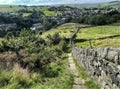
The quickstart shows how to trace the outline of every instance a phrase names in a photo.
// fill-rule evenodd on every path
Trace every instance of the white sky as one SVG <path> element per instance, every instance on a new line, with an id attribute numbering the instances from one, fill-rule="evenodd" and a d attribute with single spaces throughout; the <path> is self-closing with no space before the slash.
<path id="1" fill-rule="evenodd" d="M 18 4 L 31 5 L 39 5 L 43 4 L 41 5 L 48 4 L 67 4 L 68 2 L 68 4 L 72 3 L 76 4 L 75 3 L 79 4 L 84 3 L 92 3 L 99 2 L 103 2 L 116 1 L 114 0 L 0 0 L 0 4 Z M 120 1 L 120 0 L 117 0 L 119 1 Z"/>

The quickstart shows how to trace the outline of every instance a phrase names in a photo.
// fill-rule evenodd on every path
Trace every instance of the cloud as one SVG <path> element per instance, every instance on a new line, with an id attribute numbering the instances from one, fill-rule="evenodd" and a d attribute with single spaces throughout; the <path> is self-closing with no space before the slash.
<path id="1" fill-rule="evenodd" d="M 41 5 L 52 4 L 66 4 L 69 3 L 67 4 L 78 3 L 87 3 L 100 2 L 111 1 L 115 1 L 113 0 L 96 0 L 98 1 L 94 0 L 0 0 L 0 4 L 18 4 L 31 5 L 39 5 L 43 4 Z"/>
<path id="2" fill-rule="evenodd" d="M 4 3 L 8 4 L 12 3 L 17 0 L 6 0 L 8 1 L 4 0 L 0 0 L 0 4 L 6 4 Z"/>

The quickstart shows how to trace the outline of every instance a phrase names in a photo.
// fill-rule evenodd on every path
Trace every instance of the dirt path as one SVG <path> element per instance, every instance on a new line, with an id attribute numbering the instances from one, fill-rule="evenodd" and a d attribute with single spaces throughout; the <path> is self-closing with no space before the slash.
<path id="1" fill-rule="evenodd" d="M 78 77 L 78 72 L 76 68 L 76 66 L 73 60 L 71 53 L 68 54 L 68 59 L 71 73 L 74 77 L 74 81 L 73 88 L 71 89 L 87 89 L 84 85 L 84 81 Z"/>

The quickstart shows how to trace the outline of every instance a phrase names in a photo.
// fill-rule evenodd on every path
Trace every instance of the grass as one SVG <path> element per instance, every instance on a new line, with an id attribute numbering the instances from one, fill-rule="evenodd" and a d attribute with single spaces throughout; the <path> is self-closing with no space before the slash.
<path id="1" fill-rule="evenodd" d="M 120 21 L 112 24 L 109 25 L 112 26 L 120 26 Z"/>
<path id="2" fill-rule="evenodd" d="M 86 73 L 84 68 L 80 66 L 79 65 L 76 60 L 75 58 L 74 60 L 75 64 L 79 74 L 79 77 L 85 80 L 87 80 L 89 77 L 87 73 Z M 74 58 L 74 57 L 73 56 L 73 58 Z"/>
<path id="3" fill-rule="evenodd" d="M 85 82 L 85 86 L 89 87 L 87 88 L 90 89 L 100 89 L 100 87 L 99 86 L 95 84 L 96 83 L 91 80 Z"/>
<path id="4" fill-rule="evenodd" d="M 113 47 L 117 48 L 120 47 L 120 38 L 107 38 L 109 39 L 99 40 L 93 40 L 91 41 L 93 49 L 94 48 L 98 48 L 99 46 L 99 48 L 106 47 Z M 84 42 L 77 42 L 76 45 L 83 48 L 90 48 L 89 43 L 88 41 Z"/>
<path id="5" fill-rule="evenodd" d="M 15 88 L 19 89 L 23 88 L 26 89 L 24 88 L 35 89 L 72 89 L 73 81 L 74 80 L 72 75 L 70 74 L 67 58 L 67 54 L 64 53 L 57 61 L 50 64 L 51 65 L 51 69 L 54 71 L 58 71 L 59 72 L 58 76 L 54 77 L 45 77 L 40 73 L 42 72 L 30 72 L 26 69 L 21 68 L 20 66 L 16 64 L 11 71 L 4 71 L 0 72 L 0 88 L 5 89 L 17 89 Z M 55 69 L 59 69 L 59 71 L 57 70 Z"/>
<path id="6" fill-rule="evenodd" d="M 0 38 L 0 47 L 2 43 L 2 42 L 4 39 L 5 38 Z"/>
<path id="7" fill-rule="evenodd" d="M 29 5 L 28 7 L 16 5 L 0 5 L 0 12 L 13 12 L 21 10 L 24 10 L 22 9 L 26 10 L 27 7 L 27 10 L 33 11 L 33 9 L 37 11 L 40 11 L 45 12 L 43 13 L 47 16 L 56 16 L 62 13 L 58 12 L 50 11 L 49 12 L 48 7 L 42 6 L 31 7 Z M 23 13 L 23 17 L 29 16 L 31 13 Z"/>
<path id="8" fill-rule="evenodd" d="M 51 35 L 57 32 L 61 34 L 60 35 L 61 37 L 70 38 L 73 34 L 73 33 L 77 31 L 77 27 L 84 26 L 88 26 L 86 25 L 74 23 L 67 23 L 62 25 L 61 25 L 48 31 L 44 32 L 42 36 L 44 39 L 48 34 L 52 34 Z"/>
<path id="9" fill-rule="evenodd" d="M 26 17 L 30 15 L 32 13 L 23 13 L 23 17 Z"/>
<path id="10" fill-rule="evenodd" d="M 80 38 L 84 39 L 97 38 L 107 36 L 118 34 L 120 34 L 120 26 L 96 26 L 98 27 L 85 28 L 81 29 L 80 33 L 78 33 L 77 38 L 78 39 L 82 39 Z"/>
<path id="11" fill-rule="evenodd" d="M 120 33 L 120 22 L 116 22 L 118 23 L 109 24 L 111 25 L 100 26 L 88 28 L 85 28 L 81 29 L 81 30 L 77 35 L 77 39 L 89 39 L 102 37 L 114 35 L 119 35 Z M 120 35 L 119 37 L 115 37 L 101 40 L 92 40 L 92 43 L 93 47 L 97 48 L 98 47 L 104 47 L 108 46 L 115 47 L 120 47 L 120 43 L 119 45 L 120 41 Z M 84 48 L 89 48 L 89 42 L 87 41 L 85 42 L 76 42 L 76 45 L 79 46 L 83 47 Z"/>
<path id="12" fill-rule="evenodd" d="M 114 23 L 109 25 L 101 26 L 86 28 L 82 28 L 78 34 L 77 35 L 77 39 L 87 39 L 96 38 L 108 36 L 119 34 L 120 34 L 120 22 L 116 22 L 118 23 Z M 42 37 L 45 38 L 48 34 L 52 34 L 51 35 L 55 33 L 56 32 L 60 33 L 60 35 L 61 37 L 70 38 L 77 29 L 77 27 L 82 26 L 81 24 L 69 23 L 67 23 L 52 29 L 43 33 Z M 110 38 L 102 40 L 94 40 L 93 39 L 92 44 L 94 48 L 100 47 L 104 47 L 108 46 L 113 47 L 120 47 L 120 37 L 113 37 L 115 38 Z M 85 48 L 89 48 L 89 42 L 87 41 L 85 42 L 76 42 L 76 46 L 79 46 Z"/>
<path id="13" fill-rule="evenodd" d="M 26 10 L 27 7 L 27 10 L 33 11 L 33 9 L 37 11 L 41 11 L 45 12 L 43 11 L 47 12 L 44 14 L 48 15 L 52 15 L 55 16 L 56 14 L 57 13 L 47 10 L 49 8 L 44 6 L 39 6 L 33 7 L 29 6 L 25 7 L 26 6 L 13 5 L 0 5 L 0 12 L 13 12 L 18 11 L 24 9 Z M 59 14 L 58 12 L 57 14 Z"/>
<path id="14" fill-rule="evenodd" d="M 83 67 L 81 67 L 77 62 L 75 58 L 74 61 L 76 65 L 77 71 L 78 69 L 79 77 L 81 78 L 85 81 L 84 85 L 89 89 L 100 89 L 99 85 L 98 85 L 92 80 Z"/>
<path id="15" fill-rule="evenodd" d="M 0 5 L 0 12 L 14 12 L 19 10 L 24 9 L 24 7 L 20 7 L 16 5 Z"/>
<path id="16" fill-rule="evenodd" d="M 63 54 L 61 57 L 61 59 L 57 62 L 59 63 L 55 64 L 54 68 L 59 67 L 60 69 L 59 74 L 60 72 L 59 76 L 51 78 L 45 78 L 45 81 L 47 81 L 41 84 L 38 84 L 32 87 L 32 89 L 34 88 L 37 89 L 72 89 L 73 81 L 73 77 L 70 73 L 68 63 L 69 62 L 65 59 L 67 59 L 67 54 Z"/>
<path id="17" fill-rule="evenodd" d="M 101 4 L 101 7 L 109 7 L 118 8 L 120 6 L 120 2 L 113 2 L 109 3 L 110 2 Z"/>
<path id="18" fill-rule="evenodd" d="M 73 81 L 74 80 L 72 75 L 70 74 L 67 58 L 67 54 L 64 53 L 57 61 L 50 64 L 52 70 L 51 70 L 53 73 L 57 71 L 58 73 L 58 75 L 54 77 L 45 77 L 40 73 L 29 73 L 27 70 L 17 67 L 9 72 L 10 71 L 6 71 L 0 72 L 0 88 L 5 89 L 14 89 L 19 88 L 17 89 L 29 87 L 31 89 L 68 89 L 72 89 Z M 86 28 L 81 29 L 81 31 L 82 32 L 78 33 L 77 39 L 82 39 L 80 38 L 86 39 L 95 38 L 112 35 L 119 34 L 120 34 L 120 28 L 119 23 L 120 25 L 119 21 L 118 23 L 110 24 L 112 25 L 101 26 Z M 77 27 L 82 26 L 84 25 L 72 23 L 67 23 L 52 29 L 43 33 L 42 37 L 44 38 L 49 34 L 53 34 L 56 32 L 60 33 L 60 36 L 63 37 L 70 38 L 72 35 L 77 29 Z M 111 38 L 103 40 L 93 40 L 92 43 L 93 47 L 105 47 L 107 46 L 120 47 L 120 37 L 116 37 L 111 39 Z M 88 88 L 89 89 L 99 89 L 99 86 L 95 84 L 91 78 L 90 77 L 86 72 L 85 69 L 79 66 L 76 61 L 75 61 L 77 68 L 79 72 L 79 77 L 80 77 L 85 80 L 85 84 Z M 75 44 L 78 46 L 81 46 L 85 48 L 90 46 L 88 42 L 80 42 Z M 21 76 L 25 73 L 26 76 L 27 74 L 27 77 L 23 76 Z M 3 39 L 1 37 L 0 41 L 5 39 Z M 59 70 L 59 71 L 56 70 L 60 69 Z M 18 71 L 19 70 L 21 71 Z"/>
<path id="19" fill-rule="evenodd" d="M 44 10 L 45 17 L 46 16 L 56 16 L 60 14 L 60 12 L 56 12 L 47 10 Z"/>

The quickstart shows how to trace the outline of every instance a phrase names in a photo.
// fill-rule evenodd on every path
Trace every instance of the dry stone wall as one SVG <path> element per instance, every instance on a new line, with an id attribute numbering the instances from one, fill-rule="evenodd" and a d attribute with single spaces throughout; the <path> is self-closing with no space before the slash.
<path id="1" fill-rule="evenodd" d="M 120 48 L 117 49 L 113 48 L 105 48 L 89 49 L 84 49 L 76 47 L 73 47 L 72 50 L 72 52 L 79 65 L 85 68 L 86 71 L 96 82 L 97 83 L 101 86 L 101 89 L 120 89 Z"/>

